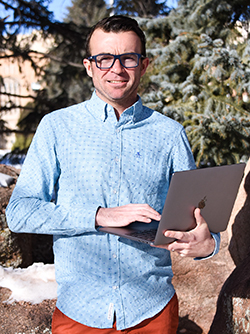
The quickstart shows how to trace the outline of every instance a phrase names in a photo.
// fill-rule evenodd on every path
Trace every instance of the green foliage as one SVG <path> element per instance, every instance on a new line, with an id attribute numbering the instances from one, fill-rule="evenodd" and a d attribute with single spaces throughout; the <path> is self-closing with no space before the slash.
<path id="1" fill-rule="evenodd" d="M 78 26 L 83 26 L 90 27 L 100 20 L 101 19 L 109 15 L 111 11 L 107 9 L 107 6 L 104 0 L 94 0 L 96 1 L 90 0 L 73 0 L 72 5 L 68 8 L 68 12 L 67 16 L 65 20 L 67 22 L 73 22 Z"/>
<path id="2" fill-rule="evenodd" d="M 242 36 L 240 31 L 233 22 L 236 14 L 239 18 L 238 12 L 234 13 L 235 1 L 225 3 L 221 1 L 180 1 L 178 8 L 167 17 L 158 23 L 164 31 L 166 26 L 172 29 L 170 33 L 171 39 L 166 46 L 166 38 L 159 40 L 152 29 L 146 29 L 149 36 L 148 54 L 152 61 L 154 69 L 151 73 L 151 77 L 144 81 L 144 89 L 146 93 L 143 97 L 144 102 L 149 106 L 175 119 L 184 125 L 194 154 L 198 165 L 211 163 L 216 164 L 224 164 L 238 162 L 250 155 L 250 68 L 250 41 Z M 142 27 L 152 26 L 152 21 L 156 24 L 155 20 L 145 20 L 139 20 Z M 242 0 L 242 6 L 247 3 Z M 242 25 L 246 24 L 243 20 Z"/>
<path id="3" fill-rule="evenodd" d="M 0 46 L 2 50 L 7 49 L 10 53 L 8 57 L 19 59 L 21 69 L 23 60 L 29 60 L 37 74 L 43 74 L 43 89 L 38 91 L 33 104 L 26 107 L 26 111 L 19 123 L 20 129 L 24 134 L 33 133 L 43 115 L 59 108 L 83 101 L 90 96 L 92 89 L 92 82 L 87 76 L 82 63 L 85 53 L 84 47 L 87 34 L 91 26 L 103 17 L 113 13 L 121 13 L 135 16 L 146 34 L 148 54 L 151 61 L 147 72 L 143 77 L 139 93 L 147 105 L 173 118 L 184 125 L 187 133 L 198 165 L 210 163 L 221 164 L 238 162 L 250 155 L 250 101 L 250 48 L 249 35 L 243 35 L 243 31 L 249 29 L 250 15 L 249 0 L 180 0 L 177 7 L 169 12 L 167 2 L 151 0 L 144 1 L 138 0 L 125 1 L 121 0 L 114 1 L 113 8 L 109 8 L 104 0 L 73 0 L 72 5 L 64 22 L 56 22 L 47 8 L 48 1 L 4 0 L 0 3 L 13 11 L 13 20 L 2 16 L 1 23 Z M 44 56 L 49 62 L 42 66 L 34 62 L 31 56 L 32 50 L 32 43 L 36 38 L 53 39 L 53 46 Z M 17 38 L 18 34 L 29 28 L 40 30 L 39 34 L 33 34 L 31 39 L 24 42 Z M 26 147 L 24 137 L 18 140 L 21 147 Z"/>
<path id="4" fill-rule="evenodd" d="M 129 0 L 131 1 L 123 0 L 114 0 L 113 3 L 113 10 L 115 14 L 123 14 L 131 16 L 148 17 L 156 17 L 160 15 L 167 15 L 169 11 L 169 7 L 167 6 L 166 1 L 154 0 Z"/>
<path id="5" fill-rule="evenodd" d="M 16 139 L 11 150 L 15 152 L 21 152 L 26 153 L 30 145 L 33 138 L 33 136 L 32 134 L 26 135 L 28 136 L 21 134 L 16 134 Z"/>
<path id="6" fill-rule="evenodd" d="M 48 2 L 43 0 L 37 1 L 9 0 L 1 1 L 0 6 L 4 6 L 9 15 L 1 19 L 1 24 L 0 47 L 2 51 L 1 58 L 7 58 L 18 61 L 21 72 L 24 61 L 29 61 L 40 81 L 43 76 L 44 88 L 37 92 L 37 96 L 33 96 L 33 101 L 32 108 L 26 105 L 23 109 L 27 111 L 21 121 L 20 125 L 25 134 L 34 132 L 42 117 L 47 113 L 59 108 L 78 102 L 86 96 L 86 84 L 82 78 L 85 74 L 82 63 L 82 59 L 84 55 L 84 47 L 85 41 L 89 28 L 82 24 L 79 26 L 72 21 L 66 22 L 58 22 L 54 20 L 53 13 L 49 12 L 47 8 Z M 43 40 L 48 41 L 53 47 L 44 53 L 38 51 L 33 49 L 34 42 Z M 3 112 L 9 112 L 8 106 L 2 105 L 0 110 Z M 37 54 L 42 61 L 34 61 L 34 54 Z M 20 107 L 13 104 L 10 108 L 15 108 Z"/>

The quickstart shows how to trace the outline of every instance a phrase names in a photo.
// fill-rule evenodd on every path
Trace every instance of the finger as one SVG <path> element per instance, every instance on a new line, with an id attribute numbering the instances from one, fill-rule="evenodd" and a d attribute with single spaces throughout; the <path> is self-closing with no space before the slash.
<path id="1" fill-rule="evenodd" d="M 177 243 L 172 245 L 170 245 L 172 246 L 167 249 L 172 252 L 173 254 L 173 252 L 183 257 L 193 257 L 194 255 L 192 251 L 189 247 L 188 244 L 184 244 L 182 243 L 180 248 L 180 246 L 177 241 Z M 187 248 L 184 247 L 186 246 Z"/>
<path id="2" fill-rule="evenodd" d="M 150 206 L 147 204 L 143 204 L 142 206 L 141 204 L 141 208 L 143 212 L 143 214 L 144 214 L 150 217 L 155 219 L 156 217 L 158 221 L 159 219 L 160 221 L 161 215 L 159 213 Z"/>
<path id="3" fill-rule="evenodd" d="M 177 241 L 175 241 L 171 243 L 166 245 L 162 245 L 154 246 L 155 247 L 162 248 L 166 249 L 172 253 L 175 253 L 183 257 L 188 257 L 193 255 L 190 255 L 190 250 L 188 244 L 189 243 L 180 243 Z"/>
<path id="4" fill-rule="evenodd" d="M 155 220 L 159 221 L 161 219 L 161 215 L 155 210 L 147 204 L 139 204 L 133 205 L 133 203 L 130 207 L 132 215 L 136 214 L 136 220 L 142 221 L 146 220 L 147 221 Z"/>
<path id="5" fill-rule="evenodd" d="M 111 208 L 100 208 L 97 213 L 96 217 L 96 221 L 97 225 L 102 226 L 126 226 L 135 221 L 140 221 L 145 223 L 149 223 L 153 220 L 160 220 L 161 215 L 147 204 L 129 204 L 123 206 Z"/>
<path id="6" fill-rule="evenodd" d="M 189 233 L 188 232 L 176 231 L 169 230 L 165 232 L 164 231 L 164 236 L 167 237 L 169 237 L 177 240 L 177 242 L 181 242 L 185 243 L 189 242 L 193 240 L 193 236 Z"/>
<path id="7" fill-rule="evenodd" d="M 173 253 L 176 253 L 180 255 L 183 254 L 183 256 L 185 255 L 186 251 L 184 247 L 183 246 L 187 245 L 183 243 L 182 244 L 178 244 L 178 242 L 171 242 L 173 243 L 166 245 L 161 245 L 156 247 L 164 248 L 168 250 Z"/>

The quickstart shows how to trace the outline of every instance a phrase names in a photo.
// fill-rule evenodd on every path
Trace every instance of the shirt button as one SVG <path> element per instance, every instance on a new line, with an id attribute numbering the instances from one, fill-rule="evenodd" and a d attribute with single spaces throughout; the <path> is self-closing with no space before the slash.
<path id="1" fill-rule="evenodd" d="M 114 188 L 113 193 L 116 194 L 117 192 L 116 188 L 115 190 Z"/>
<path id="2" fill-rule="evenodd" d="M 117 156 L 115 159 L 116 164 L 117 163 L 119 162 L 119 158 Z"/>
<path id="3" fill-rule="evenodd" d="M 113 258 L 116 259 L 117 257 L 117 255 L 115 254 L 113 254 Z"/>
<path id="4" fill-rule="evenodd" d="M 118 289 L 118 286 L 113 286 L 113 288 L 114 290 Z"/>

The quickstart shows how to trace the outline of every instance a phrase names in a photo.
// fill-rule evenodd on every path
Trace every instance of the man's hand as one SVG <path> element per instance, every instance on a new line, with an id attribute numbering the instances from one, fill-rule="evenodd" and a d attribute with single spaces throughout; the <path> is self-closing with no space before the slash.
<path id="1" fill-rule="evenodd" d="M 147 204 L 130 204 L 122 206 L 111 208 L 104 208 L 100 207 L 97 212 L 96 217 L 96 227 L 100 226 L 119 227 L 126 226 L 133 222 L 138 221 L 146 223 L 150 223 L 153 219 L 154 220 L 160 221 L 161 215 L 151 207 Z"/>
<path id="2" fill-rule="evenodd" d="M 163 234 L 167 237 L 173 238 L 177 240 L 167 245 L 158 246 L 158 247 L 165 248 L 171 251 L 177 252 L 179 254 L 184 257 L 206 257 L 211 254 L 212 254 L 215 248 L 215 242 L 209 230 L 206 222 L 200 213 L 200 209 L 196 208 L 194 214 L 196 220 L 197 226 L 193 229 L 187 232 L 173 231 L 167 231 Z"/>

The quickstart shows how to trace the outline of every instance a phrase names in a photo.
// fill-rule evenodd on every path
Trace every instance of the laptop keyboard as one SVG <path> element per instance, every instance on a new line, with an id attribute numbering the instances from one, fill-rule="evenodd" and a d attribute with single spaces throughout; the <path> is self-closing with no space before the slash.
<path id="1" fill-rule="evenodd" d="M 154 241 L 156 233 L 156 230 L 155 229 L 152 229 L 148 230 L 136 231 L 132 231 L 126 234 L 129 235 L 133 237 L 141 238 L 149 241 Z"/>

